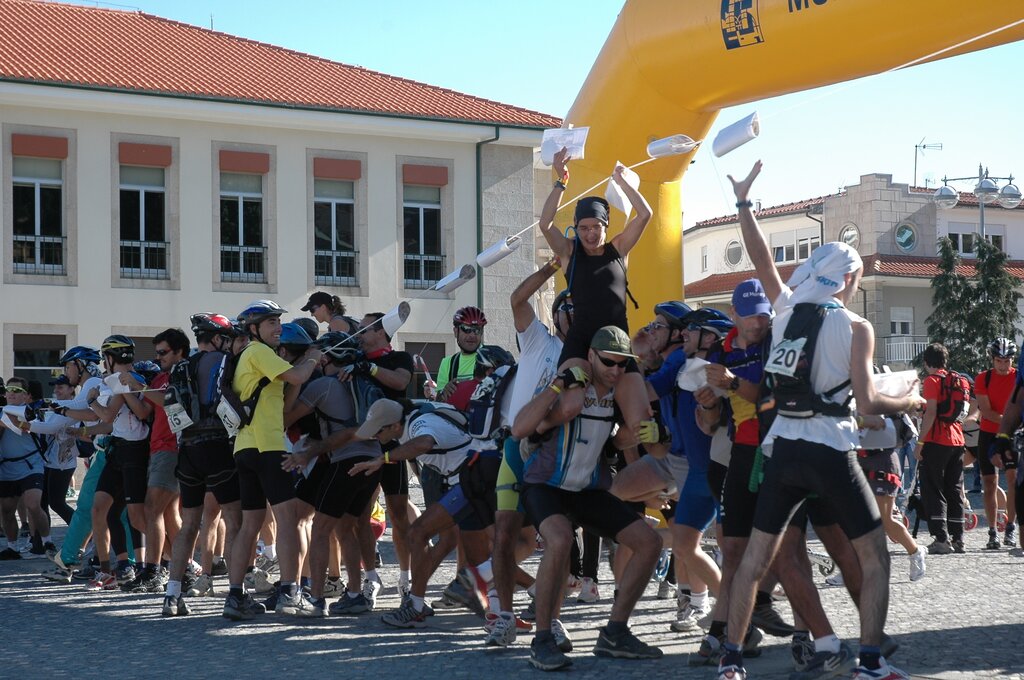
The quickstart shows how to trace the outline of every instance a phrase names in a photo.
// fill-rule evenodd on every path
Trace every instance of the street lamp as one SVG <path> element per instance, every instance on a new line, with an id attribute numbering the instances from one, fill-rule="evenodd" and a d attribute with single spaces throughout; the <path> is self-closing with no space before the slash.
<path id="1" fill-rule="evenodd" d="M 1002 207 L 1008 209 L 1013 209 L 1022 203 L 1022 195 L 1020 190 L 1013 182 L 1013 176 L 1005 177 L 990 177 L 987 169 L 979 165 L 977 178 L 973 177 L 950 178 L 946 177 L 942 178 L 943 185 L 933 193 L 933 201 L 939 209 L 951 209 L 959 203 L 959 192 L 947 185 L 950 182 L 978 180 L 973 193 L 978 199 L 980 214 L 979 230 L 981 239 L 985 239 L 985 206 L 997 203 Z M 1000 190 L 997 181 L 1008 181 Z"/>

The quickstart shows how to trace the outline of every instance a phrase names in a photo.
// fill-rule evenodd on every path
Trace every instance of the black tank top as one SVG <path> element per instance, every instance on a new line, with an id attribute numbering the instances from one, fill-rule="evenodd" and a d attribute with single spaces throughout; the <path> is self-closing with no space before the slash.
<path id="1" fill-rule="evenodd" d="M 568 273 L 569 288 L 574 307 L 573 324 L 569 333 L 575 336 L 582 332 L 588 344 L 590 339 L 597 330 L 606 325 L 615 325 L 628 333 L 626 309 L 626 274 L 624 262 L 614 245 L 606 243 L 600 255 L 588 255 L 577 238 L 575 242 Z"/>

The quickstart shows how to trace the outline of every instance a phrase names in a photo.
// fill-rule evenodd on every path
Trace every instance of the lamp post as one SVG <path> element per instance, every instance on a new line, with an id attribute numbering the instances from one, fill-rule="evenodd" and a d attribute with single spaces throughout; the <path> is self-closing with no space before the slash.
<path id="1" fill-rule="evenodd" d="M 1015 209 L 1022 201 L 1022 195 L 1020 190 L 1013 182 L 1013 176 L 1005 177 L 994 177 L 989 175 L 988 169 L 979 164 L 977 177 L 942 178 L 943 185 L 933 193 L 933 200 L 938 208 L 945 209 L 951 209 L 959 203 L 959 192 L 947 185 L 949 182 L 964 181 L 977 181 L 973 194 L 978 198 L 979 208 L 979 234 L 981 239 L 985 239 L 985 206 L 990 204 L 997 203 L 1005 209 Z M 999 188 L 997 182 L 1006 180 L 1007 184 Z"/>

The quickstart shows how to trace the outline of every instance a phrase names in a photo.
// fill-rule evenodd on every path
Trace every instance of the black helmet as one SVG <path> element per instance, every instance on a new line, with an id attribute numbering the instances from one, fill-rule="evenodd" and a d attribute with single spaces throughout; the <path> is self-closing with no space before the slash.
<path id="1" fill-rule="evenodd" d="M 314 342 L 316 340 L 320 332 L 319 325 L 315 320 L 309 317 L 294 318 L 291 323 L 299 325 Z"/>
<path id="2" fill-rule="evenodd" d="M 135 345 L 133 341 L 125 335 L 116 334 L 108 337 L 101 343 L 100 352 L 106 356 L 111 356 L 119 364 L 129 363 L 133 361 Z"/>
<path id="3" fill-rule="evenodd" d="M 315 343 L 331 360 L 334 364 L 343 366 L 352 364 L 359 360 L 363 355 L 357 339 L 343 332 L 337 331 L 332 331 L 324 334 Z"/>
<path id="4" fill-rule="evenodd" d="M 551 306 L 551 314 L 553 320 L 557 319 L 557 312 L 562 311 L 566 313 L 571 323 L 574 310 L 574 305 L 572 301 L 571 294 L 567 288 L 557 294 Z"/>
<path id="5" fill-rule="evenodd" d="M 190 317 L 191 329 L 195 335 L 206 334 L 221 334 L 231 336 L 235 336 L 235 330 L 231 321 L 223 315 L 209 312 L 203 312 L 194 314 Z"/>

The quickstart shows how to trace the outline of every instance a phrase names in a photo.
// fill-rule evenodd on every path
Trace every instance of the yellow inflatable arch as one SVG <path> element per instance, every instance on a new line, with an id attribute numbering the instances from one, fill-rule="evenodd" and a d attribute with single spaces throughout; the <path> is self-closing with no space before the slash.
<path id="1" fill-rule="evenodd" d="M 697 140 L 704 139 L 721 108 L 840 82 L 904 66 L 989 48 L 1024 38 L 1024 0 L 1009 3 L 954 0 L 627 0 L 581 91 L 565 119 L 567 124 L 590 127 L 585 159 L 572 164 L 573 185 L 587 187 L 607 176 L 616 159 L 628 165 L 644 159 L 648 142 L 681 132 Z M 631 328 L 648 319 L 654 302 L 682 297 L 682 240 L 679 183 L 695 152 L 661 158 L 638 169 L 655 217 L 630 259 L 644 264 L 629 268 L 630 286 L 643 307 L 630 315 Z M 622 215 L 610 225 L 611 234 L 622 228 Z"/>

